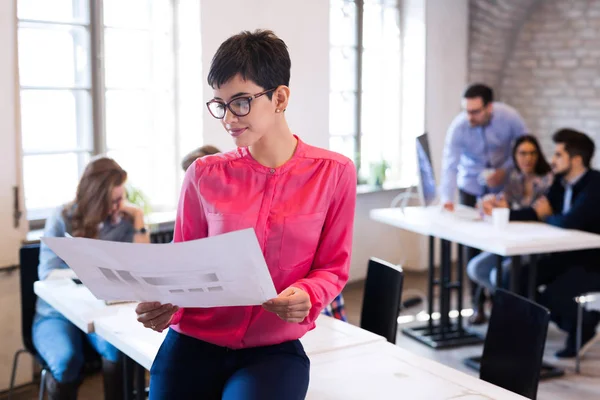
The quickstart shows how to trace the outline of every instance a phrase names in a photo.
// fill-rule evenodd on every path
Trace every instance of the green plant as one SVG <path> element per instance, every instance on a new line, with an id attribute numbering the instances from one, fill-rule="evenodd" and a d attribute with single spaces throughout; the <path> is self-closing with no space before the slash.
<path id="1" fill-rule="evenodd" d="M 148 215 L 152 210 L 149 199 L 144 192 L 129 183 L 126 185 L 127 201 L 139 207 L 144 211 L 144 215 Z"/>
<path id="2" fill-rule="evenodd" d="M 389 168 L 389 164 L 383 159 L 379 162 L 371 164 L 371 178 L 374 185 L 380 187 L 383 185 L 386 179 L 387 171 Z"/>

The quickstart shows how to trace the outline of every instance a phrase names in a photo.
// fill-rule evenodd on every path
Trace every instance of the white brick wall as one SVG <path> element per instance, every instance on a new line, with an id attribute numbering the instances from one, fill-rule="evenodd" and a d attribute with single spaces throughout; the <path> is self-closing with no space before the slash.
<path id="1" fill-rule="evenodd" d="M 495 88 L 499 87 L 502 77 L 502 72 L 507 58 L 512 49 L 515 37 L 530 11 L 540 0 L 470 0 L 470 5 L 469 62 L 469 82 L 484 82 Z"/>
<path id="2" fill-rule="evenodd" d="M 524 117 L 531 131 L 540 137 L 546 155 L 550 157 L 553 146 L 551 136 L 554 131 L 563 127 L 570 127 L 584 131 L 591 136 L 600 144 L 600 0 L 471 0 L 470 61 L 469 81 L 483 81 L 495 88 L 498 98 L 516 107 Z M 484 32 L 478 27 L 483 24 L 491 25 Z M 494 52 L 487 51 L 495 42 L 497 47 Z M 596 165 L 600 165 L 600 157 L 596 157 Z M 496 35 L 493 41 L 488 35 Z"/>

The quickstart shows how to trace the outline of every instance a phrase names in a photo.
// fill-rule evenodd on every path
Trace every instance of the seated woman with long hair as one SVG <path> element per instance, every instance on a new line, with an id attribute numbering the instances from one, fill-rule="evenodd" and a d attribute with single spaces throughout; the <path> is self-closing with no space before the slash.
<path id="1" fill-rule="evenodd" d="M 515 142 L 512 153 L 514 168 L 502 193 L 489 195 L 484 198 L 481 205 L 485 214 L 490 215 L 493 208 L 498 207 L 517 209 L 528 207 L 534 203 L 539 197 L 543 196 L 552 183 L 553 179 L 550 166 L 544 157 L 537 139 L 531 135 L 525 135 L 518 138 Z M 492 293 L 496 286 L 506 286 L 511 263 L 510 258 L 505 258 L 502 265 L 503 283 L 496 283 L 496 272 L 497 256 L 484 251 L 469 261 L 467 268 L 467 273 L 472 280 Z M 471 317 L 470 322 L 476 325 L 486 321 L 482 303 Z"/>
<path id="2" fill-rule="evenodd" d="M 56 209 L 46 222 L 44 236 L 60 237 L 67 236 L 91 238 L 113 241 L 149 243 L 149 236 L 144 226 L 144 215 L 142 210 L 126 202 L 125 183 L 128 175 L 113 159 L 102 157 L 91 161 L 87 166 L 78 184 L 75 200 Z M 87 342 L 101 356 L 104 376 L 104 391 L 105 399 L 119 399 L 123 397 L 121 355 L 117 349 L 93 333 L 86 335 L 55 309 L 42 300 L 38 298 L 33 327 L 33 342 L 39 354 L 46 362 L 50 371 L 46 384 L 49 400 L 76 399 L 84 361 L 84 347 Z M 69 268 L 66 264 L 42 242 L 40 252 L 39 276 L 41 280 L 47 279 L 55 270 Z"/>

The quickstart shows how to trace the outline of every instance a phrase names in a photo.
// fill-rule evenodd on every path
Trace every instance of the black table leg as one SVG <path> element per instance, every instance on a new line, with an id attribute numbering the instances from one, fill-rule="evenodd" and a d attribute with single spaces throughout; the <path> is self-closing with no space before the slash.
<path id="1" fill-rule="evenodd" d="M 133 397 L 133 366 L 134 368 L 133 362 L 129 357 L 123 354 L 123 378 L 124 400 L 131 400 Z"/>
<path id="2" fill-rule="evenodd" d="M 136 363 L 135 368 L 135 400 L 146 400 L 146 391 L 145 372 L 146 372 L 145 368 L 140 365 Z"/>
<path id="3" fill-rule="evenodd" d="M 529 299 L 535 301 L 537 288 L 537 261 L 538 255 L 530 255 L 530 262 L 528 272 L 528 291 L 527 296 L 528 294 Z"/>
<path id="4" fill-rule="evenodd" d="M 497 261 L 496 276 L 496 288 L 502 288 L 503 278 L 502 263 L 503 265 L 503 257 L 498 255 L 496 257 Z"/>
<path id="5" fill-rule="evenodd" d="M 457 278 L 457 307 L 458 311 L 457 324 L 459 331 L 463 332 L 463 321 L 462 317 L 463 301 L 463 288 L 464 282 L 463 277 L 465 265 L 464 264 L 464 250 L 463 246 L 459 244 L 457 249 L 458 253 Z"/>
<path id="6" fill-rule="evenodd" d="M 439 305 L 440 313 L 440 324 L 442 331 L 442 336 L 446 330 L 445 328 L 449 328 L 450 322 L 449 316 L 450 306 L 449 286 L 451 279 L 451 254 L 450 243 L 446 240 L 441 240 L 441 253 L 442 257 L 441 266 L 441 280 Z"/>
<path id="7" fill-rule="evenodd" d="M 513 256 L 511 259 L 510 287 L 510 291 L 514 293 L 520 294 L 521 290 L 521 284 L 520 280 L 521 270 L 521 256 Z"/>
<path id="8" fill-rule="evenodd" d="M 433 330 L 433 320 L 431 317 L 433 313 L 434 286 L 436 284 L 435 279 L 435 241 L 433 236 L 429 236 L 429 258 L 428 262 L 429 264 L 428 295 L 428 310 L 427 310 L 429 317 L 428 323 L 429 335 Z"/>
<path id="9" fill-rule="evenodd" d="M 434 238 L 430 236 L 429 261 L 428 306 L 429 319 L 426 325 L 417 327 L 403 328 L 402 333 L 435 349 L 448 348 L 482 343 L 483 339 L 479 334 L 463 327 L 463 321 L 459 314 L 462 307 L 462 287 L 463 283 L 462 272 L 464 258 L 459 254 L 459 270 L 456 283 L 452 281 L 451 243 L 443 239 L 441 245 L 441 259 L 440 278 L 435 280 L 434 247 L 435 243 Z M 455 322 L 451 320 L 449 316 L 452 290 L 456 291 L 458 295 L 459 316 Z M 440 287 L 439 305 L 440 309 L 440 318 L 438 322 L 433 321 L 434 288 L 435 284 Z"/>

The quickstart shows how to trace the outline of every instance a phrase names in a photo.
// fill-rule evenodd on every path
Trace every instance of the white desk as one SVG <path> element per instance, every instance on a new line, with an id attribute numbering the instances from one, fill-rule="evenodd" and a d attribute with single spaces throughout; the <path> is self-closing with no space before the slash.
<path id="1" fill-rule="evenodd" d="M 74 324 L 86 333 L 95 332 L 109 341 L 141 365 L 149 368 L 163 339 L 165 334 L 160 334 L 145 328 L 136 320 L 135 309 L 136 303 L 131 303 L 106 306 L 104 302 L 96 299 L 90 291 L 83 285 L 77 285 L 69 278 L 34 282 L 34 291 L 38 296 L 64 315 Z M 317 327 L 302 338 L 302 342 L 307 354 L 311 355 L 359 345 L 382 341 L 386 341 L 383 337 L 335 319 L 322 315 L 317 321 Z"/>
<path id="2" fill-rule="evenodd" d="M 440 348 L 474 344 L 479 340 L 476 333 L 464 328 L 460 313 L 455 325 L 449 318 L 451 290 L 457 290 L 457 308 L 462 310 L 463 270 L 464 266 L 460 265 L 452 282 L 451 249 L 449 242 L 453 242 L 503 256 L 535 255 L 545 253 L 600 248 L 600 235 L 574 230 L 567 230 L 536 222 L 511 222 L 505 229 L 495 229 L 491 222 L 472 218 L 478 216 L 478 212 L 473 208 L 461 207 L 462 218 L 454 213 L 443 210 L 438 205 L 429 207 L 414 207 L 375 209 L 370 212 L 371 219 L 389 225 L 424 235 L 430 236 L 430 249 L 428 295 L 428 313 L 432 315 L 434 302 L 433 293 L 433 286 L 437 284 L 440 288 L 439 304 L 441 316 L 438 327 L 430 319 L 424 328 L 403 329 L 404 333 L 434 348 Z M 433 259 L 434 237 L 442 240 L 442 245 L 440 278 L 436 280 Z M 517 256 L 512 264 L 511 287 L 514 291 L 519 288 L 519 260 Z M 531 268 L 529 293 L 534 293 L 535 268 Z M 496 271 L 500 282 L 502 272 L 500 268 Z M 463 262 L 462 253 L 459 253 L 459 265 Z M 444 336 L 443 332 L 451 333 Z"/>
<path id="3" fill-rule="evenodd" d="M 310 384 L 307 398 L 318 400 L 340 399 L 355 400 L 393 398 L 401 394 L 404 398 L 428 400 L 433 399 L 524 399 L 519 396 L 498 387 L 432 361 L 410 353 L 386 342 L 383 338 L 369 333 L 361 329 L 325 316 L 320 316 L 317 322 L 317 328 L 308 334 L 301 340 L 311 360 L 311 373 Z M 167 332 L 158 333 L 145 328 L 135 321 L 133 306 L 127 311 L 123 307 L 118 315 L 100 318 L 95 321 L 96 333 L 108 341 L 148 371 Z M 325 343 L 331 343 L 331 347 L 326 347 Z"/>
<path id="4" fill-rule="evenodd" d="M 159 333 L 143 327 L 136 319 L 134 305 L 120 306 L 119 312 L 109 316 L 98 318 L 94 321 L 95 332 L 145 368 L 149 370 L 162 342 L 166 335 L 166 331 Z M 301 340 L 306 353 L 310 356 L 353 347 L 385 341 L 383 337 L 327 316 L 321 315 L 317 321 L 315 329 L 305 335 Z"/>
<path id="5" fill-rule="evenodd" d="M 502 256 L 513 256 L 600 248 L 600 235 L 576 230 L 569 230 L 558 228 L 541 222 L 510 222 L 507 228 L 500 230 L 494 228 L 491 222 L 480 220 L 472 220 L 456 217 L 450 212 L 442 211 L 438 205 L 430 207 L 416 207 L 375 209 L 370 212 L 371 219 L 389 225 L 424 235 L 434 236 L 446 240 L 458 243 Z"/>
<path id="6" fill-rule="evenodd" d="M 317 321 L 317 327 L 300 340 L 311 360 L 311 379 L 308 398 L 317 400 L 338 399 L 380 399 L 401 396 L 412 399 L 447 399 L 459 397 L 463 399 L 523 399 L 502 389 L 437 363 L 412 354 L 386 342 L 384 338 L 338 320 L 322 315 Z M 145 369 L 149 370 L 167 331 L 160 333 L 145 328 L 135 319 L 135 304 L 124 304 L 109 306 L 98 300 L 83 286 L 74 284 L 70 279 L 36 282 L 35 292 L 62 313 L 81 329 L 87 332 L 94 331 L 112 344 Z M 139 393 L 143 393 L 143 374 L 137 374 L 136 388 Z"/>
<path id="7" fill-rule="evenodd" d="M 510 400 L 525 399 L 523 397 L 491 384 L 425 358 L 418 356 L 386 342 L 381 342 L 339 350 L 335 352 L 325 353 L 311 357 L 311 377 L 307 399 L 322 400 L 344 399 L 349 400 L 378 399 L 409 399 L 413 400 L 450 399 L 473 400 L 477 399 Z"/>
<path id="8" fill-rule="evenodd" d="M 70 320 L 73 324 L 86 333 L 94 332 L 94 319 L 108 315 L 116 314 L 122 305 L 107 306 L 104 301 L 96 299 L 94 295 L 84 286 L 75 284 L 71 279 L 56 279 L 52 280 L 38 281 L 34 283 L 34 291 L 38 297 L 45 301 Z"/>

